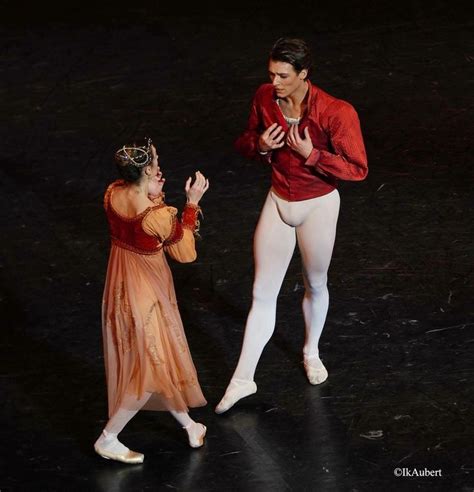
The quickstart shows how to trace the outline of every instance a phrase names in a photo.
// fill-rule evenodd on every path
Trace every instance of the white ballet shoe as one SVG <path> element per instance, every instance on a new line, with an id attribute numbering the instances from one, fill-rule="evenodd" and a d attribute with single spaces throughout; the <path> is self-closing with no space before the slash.
<path id="1" fill-rule="evenodd" d="M 257 387 L 254 381 L 243 380 L 235 378 L 231 379 L 231 380 L 224 396 L 214 410 L 217 414 L 221 414 L 229 410 L 233 406 L 241 399 L 256 393 Z"/>
<path id="2" fill-rule="evenodd" d="M 97 454 L 104 458 L 122 462 L 128 464 L 139 464 L 144 462 L 144 455 L 140 453 L 132 451 L 124 446 L 117 438 L 110 439 L 109 434 L 104 430 L 94 445 L 94 448 Z M 114 447 L 120 449 L 120 451 L 114 450 Z"/>
<path id="3" fill-rule="evenodd" d="M 305 356 L 303 361 L 308 380 L 312 385 L 317 385 L 323 383 L 328 377 L 328 372 L 321 360 L 318 356 L 313 356 L 307 357 Z"/>
<path id="4" fill-rule="evenodd" d="M 193 448 L 198 448 L 203 446 L 205 437 L 207 430 L 206 426 L 200 423 L 193 422 L 187 426 L 182 427 L 187 431 L 188 435 L 189 445 Z"/>

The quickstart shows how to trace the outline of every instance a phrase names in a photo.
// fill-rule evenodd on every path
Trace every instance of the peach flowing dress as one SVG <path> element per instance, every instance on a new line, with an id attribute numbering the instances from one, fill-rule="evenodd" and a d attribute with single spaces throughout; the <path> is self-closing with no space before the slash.
<path id="1" fill-rule="evenodd" d="M 126 184 L 120 180 L 110 184 L 104 198 L 104 205 L 110 228 L 112 242 L 103 297 L 102 316 L 102 328 L 108 396 L 109 417 L 113 415 L 131 395 L 139 400 L 146 391 L 153 394 L 142 409 L 188 411 L 188 407 L 202 406 L 207 403 L 201 390 L 186 338 L 178 308 L 172 276 L 165 254 L 180 262 L 189 262 L 197 258 L 193 231 L 182 227 L 175 208 L 159 203 L 134 217 L 124 217 L 115 210 L 112 203 L 114 189 Z"/>

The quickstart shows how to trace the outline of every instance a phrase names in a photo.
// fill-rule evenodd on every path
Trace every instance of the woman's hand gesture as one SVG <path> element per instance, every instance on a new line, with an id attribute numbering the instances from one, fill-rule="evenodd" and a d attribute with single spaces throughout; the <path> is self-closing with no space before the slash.
<path id="1" fill-rule="evenodd" d="M 197 205 L 204 194 L 208 190 L 209 186 L 209 180 L 205 178 L 203 174 L 199 170 L 195 174 L 195 182 L 191 185 L 192 178 L 189 177 L 185 185 L 185 190 L 187 198 L 187 202 L 192 204 Z"/>

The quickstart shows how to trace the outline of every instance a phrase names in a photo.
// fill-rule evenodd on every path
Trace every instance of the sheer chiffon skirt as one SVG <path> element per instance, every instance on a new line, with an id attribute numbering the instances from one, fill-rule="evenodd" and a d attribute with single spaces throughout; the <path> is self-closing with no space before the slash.
<path id="1" fill-rule="evenodd" d="M 139 399 L 147 392 L 153 394 L 143 408 L 149 410 L 166 410 L 187 411 L 189 407 L 205 406 L 206 401 L 202 393 L 187 342 L 177 304 L 172 276 L 163 251 L 152 255 L 143 255 L 112 245 L 108 266 L 102 309 L 102 322 L 105 364 L 107 383 L 109 416 L 113 415 L 127 400 L 126 395 L 132 395 Z"/>

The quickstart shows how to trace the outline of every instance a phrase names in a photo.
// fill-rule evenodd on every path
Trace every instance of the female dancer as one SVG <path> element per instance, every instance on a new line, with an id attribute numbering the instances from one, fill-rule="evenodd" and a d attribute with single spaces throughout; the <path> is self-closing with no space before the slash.
<path id="1" fill-rule="evenodd" d="M 164 182 L 155 148 L 149 139 L 144 146 L 125 146 L 116 152 L 115 159 L 122 179 L 111 184 L 105 194 L 104 205 L 109 225 L 112 243 L 103 298 L 102 320 L 104 351 L 108 396 L 109 420 L 94 446 L 96 452 L 103 457 L 129 463 L 142 463 L 144 454 L 131 451 L 119 441 L 117 436 L 134 415 L 141 409 L 169 411 L 188 433 L 189 443 L 193 448 L 203 445 L 206 428 L 203 424 L 194 422 L 188 414 L 188 408 L 206 405 L 190 354 L 177 305 L 172 277 L 164 252 L 179 262 L 192 262 L 196 257 L 194 234 L 198 226 L 199 201 L 210 185 L 201 172 L 196 172 L 194 184 L 188 179 L 185 186 L 187 201 L 179 221 L 176 209 L 165 204 L 162 190 Z"/>
<path id="2" fill-rule="evenodd" d="M 272 183 L 255 232 L 254 243 L 255 274 L 252 305 L 248 316 L 242 349 L 238 364 L 224 396 L 216 408 L 216 413 L 224 413 L 240 399 L 256 392 L 254 376 L 258 361 L 274 330 L 277 296 L 297 242 L 301 252 L 305 290 L 303 306 L 306 333 L 303 351 L 305 369 L 310 383 L 319 384 L 326 380 L 328 373 L 319 356 L 318 342 L 325 322 L 328 306 L 327 273 L 333 251 L 340 200 L 337 188 L 337 180 L 363 180 L 367 174 L 367 161 L 357 113 L 349 103 L 333 97 L 311 83 L 308 79 L 312 63 L 310 51 L 305 42 L 299 39 L 280 38 L 274 45 L 270 53 L 268 67 L 271 84 L 264 84 L 256 91 L 246 131 L 236 140 L 236 149 L 247 158 L 258 158 L 272 166 Z"/>

